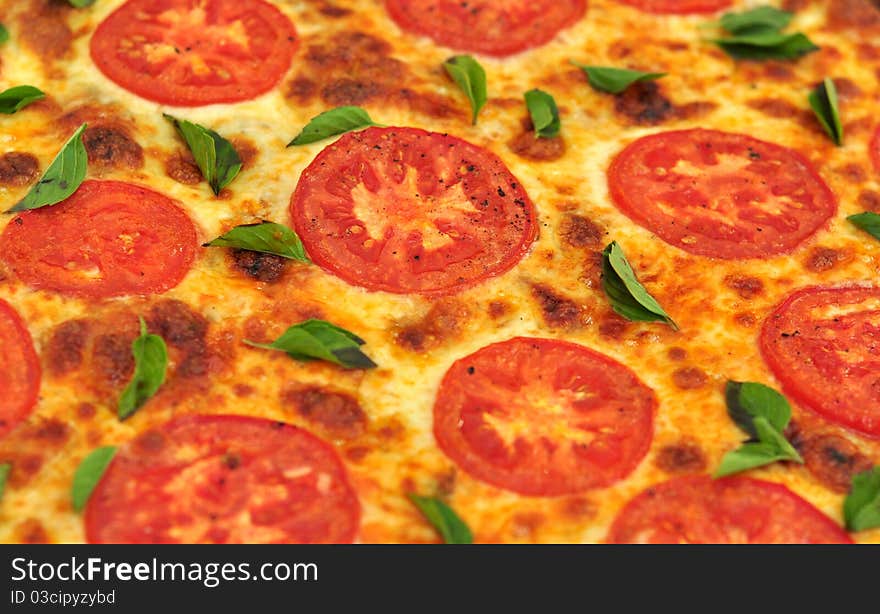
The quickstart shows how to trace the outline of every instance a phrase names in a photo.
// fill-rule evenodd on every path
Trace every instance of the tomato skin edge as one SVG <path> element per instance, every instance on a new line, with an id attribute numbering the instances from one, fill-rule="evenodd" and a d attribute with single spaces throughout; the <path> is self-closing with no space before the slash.
<path id="1" fill-rule="evenodd" d="M 869 284 L 851 283 L 842 285 L 824 286 L 818 285 L 799 288 L 777 304 L 766 318 L 759 334 L 759 346 L 762 357 L 776 378 L 780 381 L 783 393 L 802 407 L 830 423 L 839 425 L 861 436 L 876 440 L 880 438 L 880 416 L 877 421 L 877 428 L 868 430 L 861 426 L 863 420 L 859 418 L 847 418 L 826 409 L 814 399 L 801 391 L 799 386 L 793 384 L 791 379 L 782 375 L 788 371 L 788 367 L 781 362 L 778 357 L 780 353 L 775 350 L 775 345 L 772 340 L 776 326 L 774 321 L 787 312 L 791 304 L 805 296 L 818 292 L 829 291 L 873 290 L 880 293 L 880 288 Z"/>
<path id="2" fill-rule="evenodd" d="M 42 368 L 30 333 L 22 316 L 8 303 L 0 298 L 0 314 L 5 314 L 11 322 L 13 331 L 21 342 L 22 351 L 25 355 L 26 368 L 29 375 L 27 385 L 31 393 L 25 398 L 18 416 L 11 420 L 4 426 L 0 428 L 0 438 L 9 433 L 31 413 L 38 401 L 42 378 Z"/>
<path id="3" fill-rule="evenodd" d="M 578 494 L 608 487 L 624 479 L 635 471 L 644 460 L 651 447 L 656 427 L 656 415 L 659 404 L 655 391 L 646 385 L 630 367 L 589 347 L 561 339 L 518 336 L 484 346 L 473 352 L 454 361 L 441 381 L 433 407 L 433 434 L 439 449 L 463 471 L 474 479 L 503 490 L 533 497 L 554 497 Z M 571 349 L 632 378 L 648 393 L 646 397 L 649 423 L 646 430 L 640 430 L 641 441 L 622 465 L 614 468 L 589 486 L 574 488 L 565 482 L 556 484 L 547 483 L 535 485 L 532 477 L 512 475 L 488 475 L 496 473 L 493 466 L 482 460 L 474 460 L 476 453 L 469 447 L 460 448 L 459 431 L 450 423 L 450 419 L 460 420 L 460 412 L 445 412 L 443 391 L 454 387 L 454 382 L 462 373 L 462 367 L 478 353 L 517 343 L 536 344 Z M 518 482 L 517 486 L 512 486 L 510 482 Z"/>
<path id="4" fill-rule="evenodd" d="M 834 193 L 810 161 L 797 150 L 745 134 L 698 127 L 674 130 L 663 130 L 637 138 L 629 142 L 615 154 L 606 172 L 608 190 L 615 208 L 640 226 L 658 237 L 665 243 L 688 254 L 709 258 L 734 261 L 763 260 L 793 252 L 817 233 L 828 228 L 839 208 L 839 201 Z M 703 135 L 714 138 L 742 138 L 789 157 L 821 191 L 822 201 L 830 204 L 828 211 L 822 213 L 823 220 L 808 234 L 789 245 L 775 246 L 765 246 L 759 254 L 754 246 L 744 253 L 742 249 L 736 249 L 736 244 L 705 245 L 705 242 L 698 241 L 692 245 L 684 246 L 666 237 L 668 231 L 664 226 L 655 224 L 645 216 L 639 213 L 639 207 L 632 205 L 625 189 L 629 175 L 628 169 L 637 158 L 632 154 L 643 152 L 656 142 L 694 136 Z"/>
<path id="5" fill-rule="evenodd" d="M 433 132 L 419 128 L 390 126 L 386 127 L 371 127 L 356 133 L 349 133 L 323 148 L 303 171 L 289 200 L 288 212 L 292 221 L 292 226 L 305 244 L 310 259 L 324 271 L 350 285 L 363 288 L 372 292 L 386 292 L 403 295 L 416 295 L 428 297 L 439 297 L 455 294 L 507 273 L 518 265 L 531 251 L 539 233 L 537 211 L 533 202 L 523 188 L 524 209 L 529 213 L 524 223 L 527 227 L 519 239 L 519 245 L 505 254 L 505 258 L 490 271 L 464 281 L 454 280 L 440 287 L 421 290 L 408 289 L 360 277 L 334 261 L 329 249 L 314 249 L 310 239 L 312 232 L 308 226 L 307 215 L 297 205 L 320 179 L 320 171 L 336 153 L 336 148 L 345 139 L 360 139 L 365 141 L 379 135 L 400 133 L 430 139 L 440 137 L 445 141 L 480 150 L 488 164 L 496 164 L 522 187 L 522 183 L 515 177 L 501 158 L 492 151 L 450 134 Z"/>

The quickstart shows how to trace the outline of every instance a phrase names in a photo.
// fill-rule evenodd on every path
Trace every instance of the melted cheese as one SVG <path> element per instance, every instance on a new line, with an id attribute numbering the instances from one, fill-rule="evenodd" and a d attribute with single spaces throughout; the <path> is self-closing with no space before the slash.
<path id="1" fill-rule="evenodd" d="M 121 444 L 179 412 L 244 413 L 311 426 L 282 402 L 280 391 L 299 381 L 354 393 L 368 418 L 368 429 L 360 438 L 333 440 L 346 464 L 363 506 L 361 541 L 430 541 L 437 537 L 404 496 L 410 490 L 429 493 L 441 488 L 481 541 L 598 542 L 623 504 L 647 486 L 671 477 L 655 463 L 660 449 L 686 441 L 698 443 L 710 472 L 744 437 L 727 416 L 721 391 L 727 379 L 778 384 L 761 358 L 756 341 L 762 320 L 792 290 L 808 285 L 877 279 L 880 247 L 844 220 L 860 210 L 859 193 L 880 188 L 880 175 L 870 167 L 866 152 L 875 113 L 877 59 L 870 63 L 858 54 L 859 32 L 825 30 L 824 2 L 816 2 L 798 14 L 791 29 L 803 30 L 824 49 L 793 63 L 736 63 L 702 40 L 701 17 L 652 16 L 608 0 L 591 0 L 586 17 L 545 46 L 506 59 L 479 58 L 488 73 L 490 99 L 476 126 L 470 125 L 466 101 L 439 67 L 454 51 L 400 30 L 375 1 L 337 0 L 353 13 L 335 18 L 319 12 L 322 2 L 275 1 L 296 25 L 301 41 L 290 72 L 275 90 L 245 103 L 182 109 L 167 108 L 132 95 L 105 78 L 89 59 L 89 41 L 94 28 L 123 0 L 105 0 L 86 10 L 66 12 L 75 39 L 68 56 L 54 63 L 41 60 L 17 37 L 30 4 L 6 2 L 0 7 L 0 20 L 9 25 L 13 38 L 1 47 L 0 89 L 27 82 L 48 92 L 54 101 L 3 119 L 0 152 L 18 150 L 36 154 L 44 170 L 66 134 L 54 120 L 60 113 L 96 105 L 127 122 L 146 153 L 142 170 L 109 170 L 100 176 L 145 184 L 181 202 L 207 241 L 236 224 L 263 218 L 289 224 L 288 201 L 301 172 L 329 141 L 292 149 L 284 146 L 313 116 L 331 106 L 316 95 L 303 104 L 285 96 L 313 44 L 330 44 L 346 31 L 361 31 L 391 44 L 391 56 L 406 66 L 407 84 L 448 101 L 455 112 L 431 115 L 396 99 L 371 98 L 362 104 L 377 122 L 451 133 L 497 153 L 521 182 L 538 209 L 541 234 L 528 256 L 509 272 L 448 299 L 469 315 L 454 325 L 441 323 L 428 350 L 416 351 L 400 343 L 398 333 L 427 315 L 435 300 L 367 291 L 347 284 L 316 267 L 293 266 L 276 284 L 261 284 L 231 270 L 223 250 L 205 249 L 184 281 L 164 296 L 180 299 L 207 317 L 213 329 L 229 336 L 232 356 L 222 370 L 210 376 L 210 388 L 170 402 L 157 397 L 126 422 L 116 420 L 112 399 L 96 400 L 72 379 L 44 375 L 38 405 L 22 430 L 54 418 L 70 426 L 71 434 L 21 487 L 10 483 L 0 509 L 0 541 L 23 540 L 23 523 L 38 521 L 51 541 L 82 542 L 82 519 L 69 505 L 69 485 L 78 462 L 97 445 Z M 557 498 L 529 498 L 489 486 L 460 471 L 435 445 L 431 411 L 441 378 L 454 361 L 484 346 L 519 335 L 562 338 L 583 344 L 628 365 L 658 396 L 653 448 L 631 476 L 608 488 Z M 831 222 L 791 253 L 761 261 L 727 262 L 692 256 L 665 243 L 618 212 L 609 198 L 605 172 L 613 156 L 632 139 L 659 131 L 698 126 L 745 133 L 797 149 L 810 159 L 841 202 Z M 589 272 L 593 254 L 565 244 L 559 230 L 570 214 L 582 215 L 605 230 L 603 244 L 617 239 L 647 287 L 681 327 L 680 333 L 658 324 L 628 324 L 619 336 L 602 326 L 613 319 L 605 296 Z M 353 330 L 367 341 L 366 351 L 381 367 L 365 373 L 343 372 L 324 364 L 305 364 L 240 344 L 246 321 L 255 317 L 271 320 L 277 333 L 289 324 L 294 304 L 310 304 L 327 319 Z M 215 199 L 206 184 L 181 185 L 165 175 L 165 158 L 183 147 L 163 111 L 211 127 L 228 138 L 245 137 L 257 147 L 257 158 L 229 187 L 229 196 Z M 655 126 L 636 126 L 614 110 L 614 97 L 592 90 L 569 61 L 668 72 L 659 85 L 673 104 L 715 103 L 695 118 L 671 118 Z M 131 302 L 124 298 L 95 303 L 28 289 L 10 275 L 0 279 L 0 296 L 21 312 L 41 353 L 54 326 Z M 842 100 L 847 144 L 836 149 L 815 125 L 761 112 L 750 101 L 776 99 L 807 112 L 807 91 L 826 75 L 849 79 L 864 91 Z M 561 108 L 566 152 L 559 161 L 535 162 L 516 156 L 505 144 L 519 133 L 526 113 L 521 94 L 534 86 L 552 93 Z M 843 497 L 827 489 L 802 467 L 776 464 L 749 474 L 787 485 L 839 522 Z M 549 326 L 531 289 L 543 283 L 579 306 L 583 317 L 567 327 Z M 814 248 L 830 247 L 843 256 L 832 268 L 817 273 L 806 266 Z M 764 291 L 747 301 L 725 281 L 735 275 L 762 279 Z M 698 367 L 707 376 L 704 385 L 683 390 L 674 383 L 676 371 Z M 879 443 L 848 433 L 862 451 L 880 463 Z M 0 188 L 3 210 L 22 197 L 28 188 Z M 796 420 L 840 432 L 796 407 Z M 880 542 L 880 528 L 855 535 L 859 541 Z M 97 406 L 93 417 L 76 412 L 83 401 Z M 735 3 L 739 9 L 764 3 L 758 0 Z M 0 215 L 0 231 L 12 218 Z"/>

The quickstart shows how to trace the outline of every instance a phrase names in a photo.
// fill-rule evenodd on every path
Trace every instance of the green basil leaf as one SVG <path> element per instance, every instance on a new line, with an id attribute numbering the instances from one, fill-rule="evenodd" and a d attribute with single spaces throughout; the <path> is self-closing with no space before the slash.
<path id="1" fill-rule="evenodd" d="M 783 434 L 791 418 L 791 407 L 786 398 L 770 387 L 758 383 L 729 381 L 726 386 L 725 395 L 728 413 L 737 425 L 752 438 L 737 449 L 727 453 L 713 477 L 721 477 L 784 460 L 803 463 L 803 459 Z"/>
<path id="2" fill-rule="evenodd" d="M 373 121 L 365 110 L 357 106 L 343 106 L 322 113 L 313 118 L 293 140 L 287 146 L 294 146 L 310 144 L 330 137 L 339 135 L 366 127 L 381 126 Z"/>
<path id="3" fill-rule="evenodd" d="M 13 114 L 32 103 L 45 97 L 45 93 L 35 87 L 28 85 L 23 85 L 10 88 L 0 93 L 0 113 L 7 114 Z"/>
<path id="4" fill-rule="evenodd" d="M 283 351 L 293 358 L 300 361 L 323 360 L 351 369 L 363 369 L 376 368 L 376 364 L 360 350 L 359 346 L 364 345 L 365 341 L 349 331 L 322 320 L 311 319 L 290 327 L 280 337 L 270 344 L 262 344 L 244 340 L 248 345 L 265 349 Z"/>
<path id="5" fill-rule="evenodd" d="M 844 502 L 843 509 L 846 526 L 849 531 L 858 531 L 880 527 L 880 467 L 876 466 L 869 470 L 858 474 L 854 477 L 850 491 Z"/>
<path id="6" fill-rule="evenodd" d="M 67 198 L 75 192 L 85 178 L 87 167 L 88 157 L 81 136 L 86 128 L 86 124 L 82 124 L 63 146 L 60 151 L 50 164 L 42 177 L 30 190 L 23 199 L 6 212 L 15 212 L 33 209 L 55 204 Z"/>
<path id="7" fill-rule="evenodd" d="M 608 67 L 590 66 L 571 61 L 572 64 L 580 68 L 587 74 L 590 85 L 596 90 L 619 95 L 634 83 L 658 79 L 664 77 L 667 73 L 654 73 Z"/>
<path id="8" fill-rule="evenodd" d="M 773 448 L 781 458 L 778 460 L 788 460 L 802 464 L 804 460 L 798 452 L 785 437 L 781 430 L 777 429 L 766 417 L 756 417 L 754 420 L 754 425 L 757 431 L 759 442 Z"/>
<path id="9" fill-rule="evenodd" d="M 603 265 L 602 280 L 603 288 L 611 303 L 613 310 L 620 315 L 632 321 L 654 322 L 659 321 L 664 322 L 677 331 L 679 327 L 669 316 L 638 280 L 619 245 L 615 241 L 609 244 L 603 252 Z"/>
<path id="10" fill-rule="evenodd" d="M 1 23 L 0 24 L 0 43 L 4 43 L 8 41 L 9 39 L 9 33 L 6 27 Z"/>
<path id="11" fill-rule="evenodd" d="M 298 235 L 291 229 L 283 225 L 271 222 L 264 221 L 254 224 L 239 225 L 217 238 L 203 245 L 203 247 L 227 247 L 271 254 L 307 263 L 311 262 Z"/>
<path id="12" fill-rule="evenodd" d="M 407 495 L 411 501 L 428 521 L 432 524 L 441 536 L 446 544 L 472 544 L 473 538 L 471 530 L 449 506 L 437 498 L 425 497 L 411 493 Z"/>
<path id="13" fill-rule="evenodd" d="M 808 99 L 811 107 L 823 128 L 837 146 L 841 146 L 843 142 L 843 128 L 840 119 L 836 86 L 831 78 L 825 78 L 809 95 Z"/>
<path id="14" fill-rule="evenodd" d="M 78 512 L 84 508 L 93 492 L 113 458 L 117 450 L 115 446 L 106 446 L 95 449 L 82 461 L 76 470 L 73 479 L 71 491 L 72 502 L 74 510 Z"/>
<path id="15" fill-rule="evenodd" d="M 72 6 L 76 8 L 83 8 L 88 7 L 94 4 L 96 0 L 68 0 L 68 3 Z"/>
<path id="16" fill-rule="evenodd" d="M 795 59 L 819 49 L 807 36 L 802 33 L 785 34 L 772 30 L 763 30 L 724 38 L 713 39 L 712 41 L 734 59 L 749 59 L 754 60 L 777 59 Z"/>
<path id="17" fill-rule="evenodd" d="M 11 463 L 6 463 L 0 464 L 0 501 L 2 501 L 8 476 L 11 470 Z"/>
<path id="18" fill-rule="evenodd" d="M 763 6 L 740 13 L 724 13 L 717 24 L 725 30 L 733 34 L 738 34 L 759 29 L 781 30 L 788 26 L 792 19 L 793 13 L 770 6 Z"/>
<path id="19" fill-rule="evenodd" d="M 478 114 L 488 100 L 487 89 L 487 80 L 485 70 L 471 55 L 457 55 L 444 62 L 443 66 L 447 72 L 469 99 L 472 110 L 472 123 L 476 126 Z"/>
<path id="20" fill-rule="evenodd" d="M 753 423 L 755 418 L 762 417 L 766 419 L 772 427 L 781 432 L 787 427 L 791 417 L 791 406 L 785 397 L 773 389 L 760 383 L 731 381 L 726 382 L 725 397 L 729 416 L 741 429 L 752 437 L 757 439 L 758 435 Z"/>
<path id="21" fill-rule="evenodd" d="M 529 112 L 536 136 L 540 138 L 553 138 L 559 135 L 561 127 L 559 112 L 554 99 L 551 95 L 538 89 L 534 89 L 524 93 L 525 101 Z"/>
<path id="22" fill-rule="evenodd" d="M 762 443 L 746 443 L 739 448 L 725 454 L 718 468 L 713 475 L 714 478 L 720 478 L 770 464 L 785 459 L 773 446 Z"/>
<path id="23" fill-rule="evenodd" d="M 880 240 L 880 215 L 870 212 L 863 212 L 863 213 L 852 215 L 846 219 L 860 229 L 868 233 L 876 239 Z"/>
<path id="24" fill-rule="evenodd" d="M 214 131 L 197 124 L 165 114 L 165 118 L 172 122 L 181 136 L 187 144 L 203 176 L 216 195 L 236 177 L 242 166 L 242 161 L 231 143 Z"/>
<path id="25" fill-rule="evenodd" d="M 148 334 L 146 324 L 143 318 L 139 318 L 140 322 L 140 336 L 132 342 L 132 354 L 135 360 L 135 370 L 132 378 L 120 397 L 118 404 L 118 418 L 123 420 L 129 417 L 157 392 L 165 380 L 168 360 L 166 343 L 159 335 Z"/>

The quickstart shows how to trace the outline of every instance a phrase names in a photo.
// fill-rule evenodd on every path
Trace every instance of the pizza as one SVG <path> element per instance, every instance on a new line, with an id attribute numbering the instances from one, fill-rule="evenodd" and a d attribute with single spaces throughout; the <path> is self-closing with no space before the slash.
<path id="1" fill-rule="evenodd" d="M 879 7 L 871 0 L 786 0 L 771 7 L 745 0 L 101 0 L 0 2 L 0 260 L 0 540 L 9 543 L 428 543 L 446 541 L 565 543 L 880 543 L 880 226 Z"/>

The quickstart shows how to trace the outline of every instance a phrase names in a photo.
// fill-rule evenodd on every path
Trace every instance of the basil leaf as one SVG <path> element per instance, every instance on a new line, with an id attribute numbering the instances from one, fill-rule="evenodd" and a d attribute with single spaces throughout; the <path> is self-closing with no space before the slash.
<path id="1" fill-rule="evenodd" d="M 847 220 L 860 229 L 868 233 L 876 239 L 880 240 L 880 215 L 870 212 L 864 212 L 859 214 L 855 214 L 847 217 Z"/>
<path id="2" fill-rule="evenodd" d="M 843 509 L 846 526 L 849 531 L 858 531 L 880 527 L 880 467 L 876 466 L 869 470 L 858 474 L 854 477 L 850 491 L 844 502 Z"/>
<path id="3" fill-rule="evenodd" d="M 658 79 L 664 77 L 667 73 L 652 73 L 633 70 L 608 67 L 590 66 L 571 61 L 572 64 L 580 68 L 587 74 L 590 85 L 596 90 L 619 95 L 634 83 Z"/>
<path id="4" fill-rule="evenodd" d="M 677 331 L 678 327 L 675 323 L 639 281 L 620 247 L 615 241 L 609 244 L 603 252 L 603 266 L 602 279 L 603 289 L 608 297 L 615 312 L 632 321 L 640 321 L 649 322 L 660 321 L 664 322 Z"/>
<path id="5" fill-rule="evenodd" d="M 343 106 L 322 113 L 313 118 L 293 140 L 288 143 L 287 147 L 310 144 L 334 136 L 362 128 L 374 126 L 382 127 L 373 121 L 365 110 L 357 106 Z"/>
<path id="6" fill-rule="evenodd" d="M 23 199 L 6 212 L 15 212 L 33 209 L 55 204 L 67 198 L 75 192 L 85 178 L 87 167 L 88 158 L 81 136 L 87 125 L 83 123 L 63 146 L 51 163 L 40 180 L 33 186 Z"/>
<path id="7" fill-rule="evenodd" d="M 724 13 L 717 24 L 725 30 L 733 34 L 738 34 L 759 29 L 781 30 L 788 26 L 792 19 L 793 13 L 770 6 L 763 6 L 740 13 Z"/>
<path id="8" fill-rule="evenodd" d="M 115 455 L 117 448 L 113 446 L 106 446 L 95 449 L 82 461 L 76 470 L 73 479 L 71 491 L 72 502 L 74 510 L 78 512 L 84 508 L 89 498 Z"/>
<path id="9" fill-rule="evenodd" d="M 359 346 L 364 345 L 365 341 L 352 333 L 323 320 L 311 319 L 290 327 L 280 337 L 270 344 L 262 344 L 244 340 L 249 345 L 260 348 L 283 351 L 293 358 L 300 361 L 323 360 L 351 369 L 366 369 L 378 367 L 375 363 L 360 350 Z"/>
<path id="10" fill-rule="evenodd" d="M 713 477 L 722 477 L 782 460 L 786 460 L 803 463 L 803 459 L 783 434 L 791 418 L 791 408 L 786 398 L 771 388 L 760 383 L 729 381 L 726 386 L 725 395 L 728 413 L 737 425 L 752 438 L 737 449 L 726 453 Z"/>
<path id="11" fill-rule="evenodd" d="M 843 142 L 843 129 L 840 118 L 838 104 L 838 97 L 836 87 L 832 79 L 826 77 L 809 95 L 808 99 L 811 107 L 823 128 L 837 146 L 841 146 Z"/>
<path id="12" fill-rule="evenodd" d="M 770 464 L 785 459 L 783 455 L 771 445 L 760 443 L 745 443 L 740 448 L 726 453 L 713 476 L 716 479 Z"/>
<path id="13" fill-rule="evenodd" d="M 135 370 L 132 378 L 120 397 L 118 404 L 118 418 L 123 420 L 129 417 L 157 392 L 165 380 L 168 360 L 166 343 L 159 335 L 147 334 L 146 322 L 140 317 L 140 336 L 132 342 L 132 354 L 135 360 Z"/>
<path id="14" fill-rule="evenodd" d="M 448 505 L 436 498 L 424 497 L 411 493 L 407 496 L 424 516 L 435 528 L 447 544 L 473 544 L 473 535 L 469 528 Z"/>
<path id="15" fill-rule="evenodd" d="M 7 114 L 13 114 L 32 103 L 45 97 L 45 93 L 35 87 L 28 85 L 23 85 L 10 88 L 0 93 L 0 113 Z"/>
<path id="16" fill-rule="evenodd" d="M 445 70 L 467 96 L 470 102 L 472 110 L 472 123 L 476 126 L 478 114 L 488 100 L 486 73 L 480 64 L 470 55 L 455 55 L 442 64 Z"/>
<path id="17" fill-rule="evenodd" d="M 538 89 L 533 89 L 524 94 L 526 104 L 529 112 L 536 136 L 540 138 L 553 138 L 559 135 L 561 124 L 558 109 L 554 99 L 551 95 Z"/>
<path id="18" fill-rule="evenodd" d="M 187 144 L 204 178 L 209 184 L 216 195 L 234 179 L 242 168 L 242 162 L 237 152 L 229 142 L 214 131 L 197 124 L 165 114 L 165 118 L 172 122 L 181 136 Z"/>
<path id="19" fill-rule="evenodd" d="M 9 38 L 9 33 L 6 27 L 1 23 L 0 24 L 0 43 L 8 42 Z"/>
<path id="20" fill-rule="evenodd" d="M 11 463 L 6 463 L 0 464 L 0 501 L 2 501 L 8 476 L 11 470 Z"/>
<path id="21" fill-rule="evenodd" d="M 83 8 L 88 7 L 94 4 L 96 0 L 68 0 L 68 3 L 72 6 L 76 8 Z"/>
<path id="22" fill-rule="evenodd" d="M 774 30 L 760 30 L 729 37 L 711 40 L 734 59 L 750 59 L 754 60 L 777 59 L 795 59 L 819 49 L 804 33 L 784 34 Z"/>
<path id="23" fill-rule="evenodd" d="M 241 249 L 277 255 L 283 257 L 311 264 L 300 239 L 294 231 L 283 225 L 271 222 L 264 221 L 254 224 L 239 225 L 217 238 L 203 245 L 203 247 L 225 247 Z"/>
<path id="24" fill-rule="evenodd" d="M 726 385 L 725 394 L 728 414 L 739 427 L 753 438 L 757 438 L 758 434 L 753 424 L 754 418 L 761 417 L 766 419 L 772 427 L 781 432 L 787 427 L 791 417 L 791 406 L 785 397 L 773 389 L 760 383 L 728 381 Z"/>

